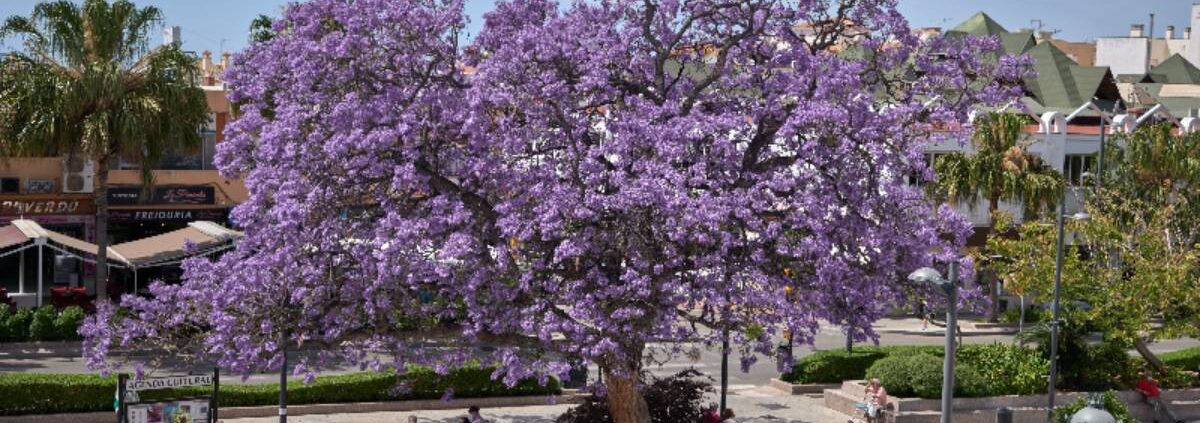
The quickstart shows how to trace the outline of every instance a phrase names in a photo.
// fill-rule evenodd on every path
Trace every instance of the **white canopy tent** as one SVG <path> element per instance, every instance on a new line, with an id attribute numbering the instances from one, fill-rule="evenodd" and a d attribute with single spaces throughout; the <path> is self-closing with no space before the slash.
<path id="1" fill-rule="evenodd" d="M 134 291 L 137 292 L 136 274 L 139 269 L 176 265 L 188 257 L 211 254 L 232 248 L 243 234 L 209 221 L 196 221 L 181 229 L 155 236 L 128 242 L 108 247 L 109 267 L 130 269 L 134 274 Z M 10 226 L 0 227 L 0 258 L 20 254 L 18 269 L 18 291 L 15 296 L 27 296 L 26 285 L 27 277 L 24 258 L 27 250 L 37 249 L 38 263 L 44 263 L 44 254 L 46 249 L 94 264 L 98 246 L 94 244 L 43 228 L 36 221 L 20 219 L 11 222 Z M 44 265 L 38 265 L 36 273 L 36 306 L 42 306 L 45 287 Z"/>

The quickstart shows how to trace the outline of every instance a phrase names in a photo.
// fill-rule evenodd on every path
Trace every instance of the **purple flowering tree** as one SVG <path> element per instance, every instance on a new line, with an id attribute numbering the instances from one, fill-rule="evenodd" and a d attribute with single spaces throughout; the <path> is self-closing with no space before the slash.
<path id="1" fill-rule="evenodd" d="M 290 6 L 274 27 L 276 34 L 239 55 L 226 77 L 242 114 L 219 149 L 218 164 L 226 176 L 244 177 L 252 196 L 232 213 L 247 232 L 237 249 L 216 261 L 190 261 L 182 285 L 153 285 L 154 299 L 124 299 L 131 316 L 108 324 L 106 308 L 84 328 L 90 365 L 105 368 L 110 347 L 155 346 L 245 373 L 279 367 L 282 347 L 318 346 L 321 353 L 303 358 L 296 372 L 310 374 L 338 362 L 403 370 L 406 363 L 430 363 L 443 370 L 470 360 L 479 341 L 502 346 L 493 353 L 499 379 L 562 376 L 575 359 L 594 362 L 603 370 L 611 412 L 618 423 L 649 422 L 646 403 L 636 389 L 644 359 L 689 339 L 716 343 L 727 332 L 748 367 L 756 356 L 774 354 L 772 338 L 787 328 L 799 342 L 811 342 L 821 320 L 837 322 L 858 340 L 875 337 L 869 326 L 914 289 L 903 276 L 912 269 L 953 258 L 972 228 L 949 209 L 935 208 L 905 179 L 914 172 L 928 177 L 921 150 L 932 136 L 962 136 L 972 108 L 1011 101 L 1028 69 L 1023 59 L 999 56 L 999 40 L 957 36 L 918 39 L 890 0 L 605 1 L 564 7 L 542 0 L 501 1 L 471 45 L 458 45 L 464 22 L 460 1 L 315 0 Z M 453 335 L 459 342 L 427 343 L 438 335 Z"/>

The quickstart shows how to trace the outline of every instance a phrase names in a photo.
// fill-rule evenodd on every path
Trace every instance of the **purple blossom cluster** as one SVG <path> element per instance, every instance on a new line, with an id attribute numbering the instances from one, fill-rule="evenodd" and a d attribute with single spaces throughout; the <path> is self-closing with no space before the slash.
<path id="1" fill-rule="evenodd" d="M 125 316 L 104 307 L 84 330 L 89 365 L 104 369 L 112 347 L 152 346 L 212 362 L 242 375 L 279 366 L 281 347 L 320 347 L 296 371 L 312 373 L 341 362 L 402 371 L 407 363 L 427 363 L 442 371 L 480 357 L 476 344 L 500 345 L 487 359 L 500 365 L 495 376 L 511 383 L 526 377 L 563 376 L 577 359 L 598 363 L 615 380 L 634 380 L 649 346 L 688 340 L 719 342 L 725 328 L 748 366 L 758 354 L 774 354 L 773 338 L 788 329 L 798 342 L 811 342 L 821 320 L 836 322 L 859 340 L 874 338 L 870 325 L 916 289 L 903 276 L 920 267 L 955 259 L 972 227 L 950 209 L 933 206 L 905 177 L 925 172 L 921 149 L 935 136 L 961 137 L 969 128 L 969 112 L 1017 99 L 1020 79 L 1028 76 L 1028 59 L 1001 57 L 999 41 L 956 34 L 924 40 L 914 34 L 892 0 L 598 1 L 561 6 L 545 0 L 500 1 L 471 45 L 458 45 L 465 21 L 461 0 L 314 0 L 291 5 L 273 27 L 277 35 L 238 54 L 226 77 L 240 113 L 218 151 L 217 164 L 227 177 L 244 178 L 251 197 L 232 212 L 247 234 L 235 250 L 214 261 L 192 260 L 180 285 L 154 284 L 151 299 L 124 298 Z"/>

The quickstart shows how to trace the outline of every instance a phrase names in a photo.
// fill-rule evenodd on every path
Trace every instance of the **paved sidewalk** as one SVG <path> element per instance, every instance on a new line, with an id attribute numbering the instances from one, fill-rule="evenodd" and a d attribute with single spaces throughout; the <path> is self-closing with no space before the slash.
<path id="1" fill-rule="evenodd" d="M 737 413 L 739 422 L 750 423 L 845 423 L 848 417 L 824 407 L 820 396 L 799 396 L 785 395 L 769 387 L 734 386 L 728 399 L 729 405 Z M 420 423 L 457 423 L 457 418 L 465 416 L 465 410 L 433 410 L 423 411 L 368 413 L 354 413 L 289 417 L 289 422 L 304 423 L 337 423 L 360 422 L 407 423 L 410 416 L 417 416 Z M 573 405 L 546 405 L 542 406 L 512 407 L 484 409 L 482 415 L 495 423 L 552 423 L 556 417 L 568 410 Z M 273 423 L 278 421 L 277 417 L 221 420 L 228 423 Z"/>

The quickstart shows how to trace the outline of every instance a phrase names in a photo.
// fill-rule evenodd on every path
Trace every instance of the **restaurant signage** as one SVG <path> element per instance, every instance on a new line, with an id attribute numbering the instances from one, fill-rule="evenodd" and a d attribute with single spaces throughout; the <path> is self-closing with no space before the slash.
<path id="1" fill-rule="evenodd" d="M 186 204 L 190 205 L 207 204 L 213 204 L 215 199 L 214 190 L 213 186 L 166 186 L 162 187 L 156 187 L 154 191 L 153 203 L 158 204 Z"/>
<path id="2" fill-rule="evenodd" d="M 141 188 L 140 186 L 112 186 L 108 188 L 108 200 L 110 205 L 131 205 L 138 204 L 140 196 Z"/>
<path id="3" fill-rule="evenodd" d="M 109 210 L 109 222 L 134 222 L 157 221 L 185 221 L 206 220 L 219 221 L 225 219 L 226 209 L 202 209 L 198 210 L 184 209 L 165 210 L 163 209 L 148 209 L 146 210 Z"/>
<path id="4" fill-rule="evenodd" d="M 36 200 L 6 199 L 0 201 L 0 215 L 37 215 L 60 214 L 84 214 L 93 212 L 92 203 L 79 200 Z"/>

